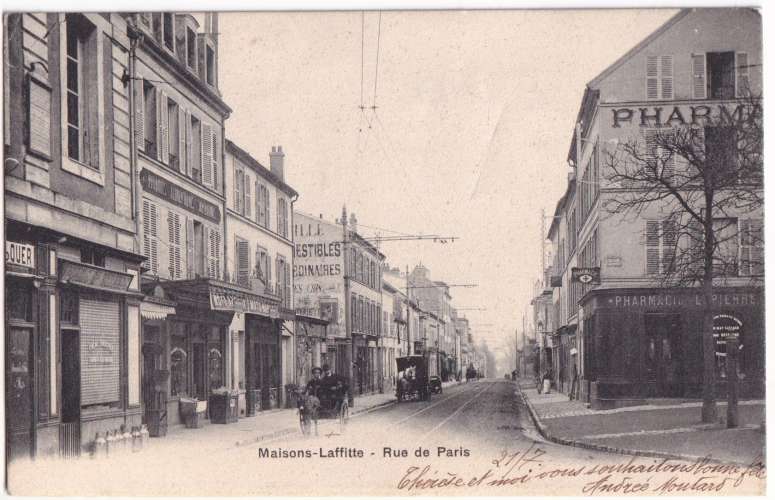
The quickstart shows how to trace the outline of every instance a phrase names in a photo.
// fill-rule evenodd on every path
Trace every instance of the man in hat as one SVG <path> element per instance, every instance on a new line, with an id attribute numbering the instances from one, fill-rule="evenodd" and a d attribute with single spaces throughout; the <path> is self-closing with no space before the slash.
<path id="1" fill-rule="evenodd" d="M 319 367 L 316 366 L 312 368 L 312 378 L 308 382 L 305 389 L 305 394 L 310 396 L 319 397 L 319 393 L 323 385 L 322 374 L 323 370 Z"/>
<path id="2" fill-rule="evenodd" d="M 323 372 L 322 385 L 330 397 L 337 400 L 341 399 L 348 391 L 348 387 L 347 380 L 343 377 L 337 374 L 334 374 L 328 364 L 324 364 L 322 368 Z"/>

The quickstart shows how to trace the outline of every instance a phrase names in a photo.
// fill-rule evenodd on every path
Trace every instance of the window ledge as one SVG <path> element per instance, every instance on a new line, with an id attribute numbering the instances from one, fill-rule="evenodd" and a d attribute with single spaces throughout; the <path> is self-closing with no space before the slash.
<path id="1" fill-rule="evenodd" d="M 72 159 L 66 156 L 62 158 L 62 170 L 104 187 L 105 183 L 104 174 L 102 171 L 96 170 Z"/>

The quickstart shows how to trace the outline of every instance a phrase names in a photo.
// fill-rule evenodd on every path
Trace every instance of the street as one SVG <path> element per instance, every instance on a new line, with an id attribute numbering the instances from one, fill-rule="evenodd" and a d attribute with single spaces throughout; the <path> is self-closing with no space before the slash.
<path id="1" fill-rule="evenodd" d="M 395 403 L 352 417 L 343 436 L 336 421 L 321 420 L 318 437 L 295 434 L 261 441 L 252 445 L 235 447 L 225 440 L 221 449 L 204 451 L 198 446 L 196 430 L 191 432 L 187 441 L 164 447 L 162 440 L 152 440 L 146 450 L 100 460 L 83 459 L 69 462 L 38 462 L 32 467 L 19 465 L 12 475 L 11 492 L 19 494 L 69 494 L 216 495 L 272 495 L 357 494 L 410 495 L 416 494 L 475 495 L 563 494 L 670 493 L 696 494 L 711 491 L 746 493 L 761 492 L 764 484 L 754 469 L 723 467 L 708 463 L 685 463 L 602 453 L 548 443 L 538 436 L 513 381 L 486 379 L 445 388 L 442 395 L 434 395 L 431 401 Z M 47 477 L 45 483 L 31 478 Z"/>

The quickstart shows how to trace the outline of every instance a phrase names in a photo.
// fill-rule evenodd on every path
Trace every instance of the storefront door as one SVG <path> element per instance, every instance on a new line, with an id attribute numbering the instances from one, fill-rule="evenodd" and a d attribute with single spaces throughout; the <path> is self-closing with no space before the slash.
<path id="1" fill-rule="evenodd" d="M 31 358 L 32 328 L 26 328 L 10 327 L 7 335 L 7 347 L 8 357 L 6 367 L 6 410 L 7 456 L 8 460 L 24 457 L 30 457 L 33 443 L 33 410 L 32 403 L 33 399 L 32 387 Z"/>
<path id="2" fill-rule="evenodd" d="M 681 338 L 680 315 L 645 314 L 645 365 L 646 379 L 650 388 L 647 395 L 653 397 L 677 397 L 681 396 L 680 366 L 681 362 L 680 343 Z"/>
<path id="3" fill-rule="evenodd" d="M 206 375 L 206 347 L 204 343 L 200 342 L 195 342 L 192 347 L 193 355 L 192 365 L 193 363 L 193 373 L 194 395 L 200 400 L 207 400 Z"/>

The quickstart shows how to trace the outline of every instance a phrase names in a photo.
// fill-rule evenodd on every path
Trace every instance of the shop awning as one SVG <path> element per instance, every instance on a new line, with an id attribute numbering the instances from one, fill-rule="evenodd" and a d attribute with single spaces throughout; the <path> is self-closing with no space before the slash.
<path id="1" fill-rule="evenodd" d="M 167 316 L 176 314 L 176 310 L 174 306 L 149 300 L 144 300 L 140 305 L 141 317 L 146 320 L 165 320 Z"/>

